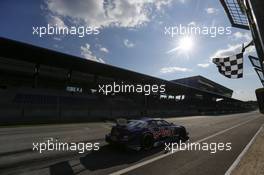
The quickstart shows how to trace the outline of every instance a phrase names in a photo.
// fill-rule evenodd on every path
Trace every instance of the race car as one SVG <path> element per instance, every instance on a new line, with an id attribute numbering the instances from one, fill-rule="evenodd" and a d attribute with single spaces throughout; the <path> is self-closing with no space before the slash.
<path id="1" fill-rule="evenodd" d="M 110 144 L 115 145 L 119 145 L 136 150 L 149 150 L 154 147 L 158 146 L 167 142 L 185 141 L 189 139 L 188 134 L 185 127 L 180 125 L 176 125 L 168 122 L 162 119 L 144 118 L 139 120 L 126 120 L 124 119 L 117 121 L 116 125 L 112 127 L 111 132 L 105 136 L 105 140 Z"/>

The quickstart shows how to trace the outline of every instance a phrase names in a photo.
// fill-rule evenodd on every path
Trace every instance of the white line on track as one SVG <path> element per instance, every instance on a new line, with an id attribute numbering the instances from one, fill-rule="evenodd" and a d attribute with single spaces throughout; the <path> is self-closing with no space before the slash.
<path id="1" fill-rule="evenodd" d="M 163 154 L 153 158 L 139 163 L 126 168 L 120 170 L 112 173 L 109 175 L 120 175 L 128 172 L 138 168 L 144 166 L 153 162 L 161 159 L 171 155 L 179 151 L 175 151 L 175 152 L 172 153 L 172 152 L 165 154 Z M 233 129 L 245 124 L 258 118 L 260 117 L 256 117 L 256 118 L 251 119 L 237 124 L 231 127 L 224 130 L 218 132 L 209 136 L 204 138 L 194 142 L 198 143 L 206 140 L 210 139 L 226 132 Z"/>
<path id="2" fill-rule="evenodd" d="M 255 140 L 257 136 L 260 132 L 263 127 L 263 125 L 262 125 L 255 134 L 250 141 L 239 155 L 233 163 L 226 172 L 225 175 L 230 175 L 232 172 L 237 166 L 241 160 L 242 158 L 248 150 L 252 144 Z"/>

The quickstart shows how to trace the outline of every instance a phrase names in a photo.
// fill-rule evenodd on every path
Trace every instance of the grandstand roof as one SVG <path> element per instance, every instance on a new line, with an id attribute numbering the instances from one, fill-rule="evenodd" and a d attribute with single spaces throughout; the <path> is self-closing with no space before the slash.
<path id="1" fill-rule="evenodd" d="M 69 70 L 73 70 L 79 71 L 85 73 L 92 74 L 100 76 L 112 78 L 115 80 L 121 80 L 133 82 L 137 83 L 152 84 L 166 84 L 166 92 L 170 93 L 174 95 L 192 92 L 215 96 L 213 97 L 228 99 L 234 101 L 240 101 L 238 100 L 226 97 L 221 94 L 211 92 L 203 90 L 203 91 L 191 86 L 165 80 L 147 75 L 124 69 L 106 64 L 100 63 L 93 61 L 62 53 L 38 47 L 32 45 L 19 42 L 4 38 L 0 38 L 0 57 L 17 60 L 29 62 L 37 64 L 41 64 L 65 69 Z"/>
<path id="2" fill-rule="evenodd" d="M 216 89 L 214 90 L 216 90 L 228 92 L 232 94 L 233 90 L 230 89 L 211 80 L 200 75 L 196 75 L 198 76 L 195 76 L 184 78 L 173 80 L 170 81 L 182 84 L 187 84 L 191 85 L 191 84 L 196 87 L 200 86 L 197 84 L 201 84 L 211 88 L 211 90 Z M 211 92 L 213 91 L 211 91 L 209 91 Z"/>

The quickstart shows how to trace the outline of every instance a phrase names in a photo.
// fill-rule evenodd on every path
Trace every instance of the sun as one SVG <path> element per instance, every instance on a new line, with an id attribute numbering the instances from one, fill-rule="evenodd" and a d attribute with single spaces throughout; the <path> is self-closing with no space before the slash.
<path id="1" fill-rule="evenodd" d="M 173 52 L 177 52 L 177 54 L 183 54 L 187 56 L 185 57 L 189 57 L 189 53 L 191 53 L 192 52 L 194 48 L 194 44 L 195 42 L 193 37 L 189 36 L 184 36 L 175 42 L 178 42 L 176 43 L 176 47 L 172 49 L 167 52 L 168 54 Z"/>
<path id="2" fill-rule="evenodd" d="M 180 50 L 184 52 L 188 52 L 192 50 L 194 42 L 192 37 L 188 36 L 186 36 L 182 38 L 179 40 L 179 42 L 178 46 L 179 50 Z"/>

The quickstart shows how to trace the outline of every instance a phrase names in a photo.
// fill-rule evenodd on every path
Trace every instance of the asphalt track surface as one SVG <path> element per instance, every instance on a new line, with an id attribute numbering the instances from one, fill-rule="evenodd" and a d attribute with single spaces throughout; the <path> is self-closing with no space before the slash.
<path id="1" fill-rule="evenodd" d="M 186 150 L 173 153 L 165 153 L 164 147 L 159 147 L 147 152 L 141 151 L 137 152 L 111 147 L 104 142 L 104 135 L 109 132 L 112 125 L 111 122 L 55 125 L 19 127 L 4 127 L 0 128 L 0 174 L 34 174 L 57 175 L 61 174 L 66 175 L 79 174 L 77 175 L 94 174 L 110 174 L 114 175 L 123 174 L 139 175 L 150 174 L 174 175 L 175 174 L 212 174 L 216 175 L 225 173 L 243 150 L 264 122 L 264 116 L 256 112 L 239 114 L 212 116 L 198 116 L 178 118 L 168 118 L 169 121 L 177 124 L 184 125 L 189 133 L 190 138 L 189 142 L 224 143 L 231 143 L 231 151 L 218 151 L 214 154 L 209 151 L 191 151 Z M 32 142 L 38 142 L 51 137 L 57 138 L 61 141 L 70 142 L 100 142 L 100 150 L 81 154 L 74 152 L 61 152 L 57 151 L 51 152 L 45 152 L 41 154 L 32 151 Z"/>

